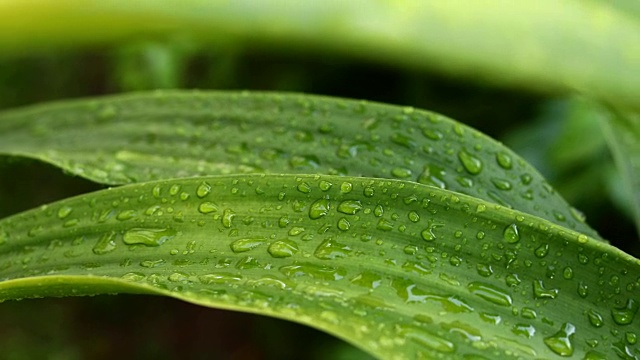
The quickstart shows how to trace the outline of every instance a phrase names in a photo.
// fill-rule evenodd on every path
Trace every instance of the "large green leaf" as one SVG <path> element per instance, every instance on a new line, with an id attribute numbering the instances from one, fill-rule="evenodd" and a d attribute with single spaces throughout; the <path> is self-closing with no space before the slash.
<path id="1" fill-rule="evenodd" d="M 375 355 L 386 358 L 550 358 L 558 355 L 594 359 L 638 357 L 636 338 L 640 330 L 640 320 L 636 315 L 640 293 L 640 262 L 610 246 L 539 218 L 460 194 L 408 181 L 319 175 L 246 175 L 167 180 L 113 188 L 51 204 L 0 221 L 0 299 L 123 292 L 161 294 L 208 306 L 259 313 L 296 321 L 330 332 Z"/>
<path id="2" fill-rule="evenodd" d="M 57 165 L 70 172 L 101 183 L 117 184 L 191 176 L 242 173 L 318 173 L 406 179 L 467 194 L 538 216 L 595 237 L 599 236 L 584 223 L 583 217 L 557 194 L 536 170 L 503 145 L 472 129 L 438 114 L 412 108 L 316 96 L 269 93 L 205 92 L 172 91 L 108 97 L 35 106 L 0 113 L 0 154 L 32 157 Z"/>
<path id="3" fill-rule="evenodd" d="M 566 0 L 510 1 L 501 0 L 464 2 L 411 0 L 395 1 L 354 1 L 318 0 L 296 1 L 267 0 L 259 1 L 246 0 L 224 1 L 190 0 L 175 2 L 137 1 L 117 0 L 103 1 L 71 0 L 63 1 L 49 0 L 27 1 L 0 1 L 0 47 L 4 52 L 36 49 L 54 44 L 74 45 L 126 39 L 134 35 L 172 34 L 190 32 L 223 46 L 234 41 L 266 47 L 295 48 L 318 48 L 418 68 L 434 68 L 454 74 L 505 84 L 523 85 L 543 91 L 576 90 L 618 103 L 636 106 L 640 93 L 640 73 L 637 69 L 640 58 L 640 23 L 637 18 L 637 6 L 623 0 L 611 5 L 603 1 Z"/>

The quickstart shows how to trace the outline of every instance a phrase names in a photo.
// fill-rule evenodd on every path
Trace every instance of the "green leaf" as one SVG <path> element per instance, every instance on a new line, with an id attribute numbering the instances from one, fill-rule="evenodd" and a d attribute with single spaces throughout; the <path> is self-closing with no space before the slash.
<path id="1" fill-rule="evenodd" d="M 640 23 L 637 17 L 637 6 L 620 1 L 613 5 L 602 1 L 569 0 L 452 2 L 412 0 L 396 1 L 317 1 L 243 0 L 228 1 L 186 0 L 177 5 L 160 6 L 154 1 L 137 1 L 134 6 L 127 0 L 93 1 L 63 1 L 43 0 L 26 2 L 16 0 L 0 2 L 0 46 L 4 53 L 37 49 L 54 44 L 70 46 L 129 39 L 133 36 L 191 32 L 222 47 L 234 41 L 251 45 L 302 49 L 309 48 L 349 54 L 385 63 L 392 63 L 420 69 L 432 68 L 452 74 L 509 85 L 526 86 L 540 91 L 573 90 L 614 102 L 636 107 L 640 92 L 640 72 L 636 70 L 640 57 Z"/>
<path id="2" fill-rule="evenodd" d="M 640 119 L 640 113 L 618 109 L 609 109 L 593 104 L 595 111 L 599 111 L 604 133 L 618 169 L 622 177 L 624 190 L 627 196 L 627 200 L 633 209 L 636 226 L 640 234 Z"/>
<path id="3" fill-rule="evenodd" d="M 581 214 L 567 204 L 533 167 L 503 145 L 468 127 L 438 114 L 412 108 L 317 96 L 271 93 L 170 91 L 88 99 L 41 105 L 0 113 L 0 154 L 32 157 L 51 163 L 73 173 L 101 183 L 119 184 L 180 177 L 241 173 L 317 173 L 406 179 L 463 193 L 529 213 L 597 238 L 598 234 L 586 225 Z"/>
<path id="4" fill-rule="evenodd" d="M 320 175 L 237 175 L 169 180 L 118 187 L 54 203 L 0 221 L 0 298 L 4 300 L 29 297 L 81 295 L 120 292 L 160 294 L 207 306 L 258 313 L 291 320 L 327 331 L 381 358 L 467 358 L 485 356 L 504 358 L 550 358 L 554 355 L 612 359 L 615 354 L 637 354 L 635 338 L 640 331 L 640 318 L 636 315 L 640 293 L 640 262 L 611 246 L 533 216 L 450 191 L 407 181 Z"/>

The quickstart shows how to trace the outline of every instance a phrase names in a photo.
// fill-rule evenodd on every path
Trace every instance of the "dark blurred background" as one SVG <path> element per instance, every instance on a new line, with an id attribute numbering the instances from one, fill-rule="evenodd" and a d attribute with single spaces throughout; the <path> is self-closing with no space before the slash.
<path id="1" fill-rule="evenodd" d="M 627 199 L 599 128 L 597 112 L 581 99 L 502 88 L 428 72 L 399 68 L 383 63 L 367 63 L 359 59 L 308 50 L 271 49 L 265 46 L 229 45 L 222 48 L 186 38 L 134 41 L 116 46 L 87 48 L 80 50 L 45 50 L 36 54 L 0 58 L 0 110 L 44 101 L 163 88 L 236 89 L 293 91 L 372 100 L 433 110 L 465 123 L 505 143 L 537 167 L 568 201 L 587 215 L 587 222 L 614 245 L 638 257 L 640 250 Z M 0 305 L 0 359 L 107 359 L 112 358 L 171 359 L 370 359 L 366 354 L 334 338 L 303 326 L 265 317 L 215 310 L 160 297 L 120 295 L 85 298 L 46 299 L 7 302 Z M 0 157 L 0 218 L 52 201 L 102 188 L 97 185 L 35 161 Z"/>

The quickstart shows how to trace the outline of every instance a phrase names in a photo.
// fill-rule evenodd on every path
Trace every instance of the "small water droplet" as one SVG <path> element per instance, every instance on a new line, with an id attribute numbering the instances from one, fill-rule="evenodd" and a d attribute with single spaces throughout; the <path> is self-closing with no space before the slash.
<path id="1" fill-rule="evenodd" d="M 468 288 L 471 293 L 483 299 L 493 303 L 497 305 L 504 306 L 512 306 L 512 300 L 511 296 L 504 291 L 490 284 L 485 283 L 481 282 L 472 282 L 468 284 Z"/>
<path id="2" fill-rule="evenodd" d="M 129 220 L 137 216 L 137 212 L 134 210 L 123 210 L 125 211 L 121 211 L 116 217 L 117 220 L 124 221 Z"/>
<path id="3" fill-rule="evenodd" d="M 211 185 L 206 182 L 202 182 L 197 188 L 196 190 L 196 194 L 199 198 L 203 198 L 207 196 L 211 192 L 212 188 Z"/>
<path id="4" fill-rule="evenodd" d="M 363 191 L 363 195 L 366 197 L 373 197 L 375 193 L 375 192 L 374 188 L 370 187 L 365 187 Z"/>
<path id="5" fill-rule="evenodd" d="M 341 192 L 344 194 L 350 193 L 351 192 L 353 187 L 352 183 L 347 182 L 343 182 L 340 187 Z"/>
<path id="6" fill-rule="evenodd" d="M 314 202 L 310 207 L 309 212 L 309 217 L 313 220 L 315 220 L 321 218 L 325 216 L 329 213 L 330 207 L 330 203 L 328 199 L 319 199 Z"/>
<path id="7" fill-rule="evenodd" d="M 458 157 L 461 163 L 466 170 L 468 172 L 473 175 L 479 174 L 482 170 L 483 166 L 482 161 L 478 158 L 472 155 L 464 149 L 463 149 L 458 152 Z"/>
<path id="8" fill-rule="evenodd" d="M 221 218 L 222 224 L 225 228 L 231 228 L 232 226 L 232 222 L 236 214 L 233 210 L 229 209 L 224 209 L 223 214 Z"/>
<path id="9" fill-rule="evenodd" d="M 363 206 L 359 200 L 345 200 L 340 203 L 337 209 L 339 213 L 340 212 L 345 214 L 354 215 L 360 211 L 363 207 Z"/>
<path id="10" fill-rule="evenodd" d="M 216 212 L 218 209 L 217 205 L 215 203 L 209 202 L 204 202 L 200 204 L 198 208 L 198 211 L 203 214 L 208 214 L 214 212 Z"/>
<path id="11" fill-rule="evenodd" d="M 546 257 L 549 251 L 549 245 L 547 244 L 541 244 L 534 252 L 535 256 L 539 258 L 543 258 Z"/>
<path id="12" fill-rule="evenodd" d="M 342 218 L 338 220 L 338 222 L 337 226 L 339 230 L 344 231 L 345 231 L 349 230 L 351 225 L 349 221 L 345 218 Z"/>
<path id="13" fill-rule="evenodd" d="M 513 189 L 512 188 L 512 184 L 508 180 L 499 178 L 491 178 L 492 183 L 497 189 L 505 191 Z"/>
<path id="14" fill-rule="evenodd" d="M 592 309 L 593 310 L 589 310 L 587 314 L 588 316 L 589 321 L 591 325 L 597 328 L 602 327 L 604 323 L 604 320 L 601 314 Z"/>
<path id="15" fill-rule="evenodd" d="M 63 206 L 58 210 L 57 215 L 59 219 L 63 219 L 69 216 L 73 210 L 73 208 L 68 206 Z"/>
<path id="16" fill-rule="evenodd" d="M 415 211 L 410 211 L 408 214 L 408 219 L 412 222 L 416 223 L 417 222 L 421 219 L 420 218 L 419 214 Z"/>
<path id="17" fill-rule="evenodd" d="M 5 231 L 0 231 L 0 245 L 2 245 L 8 242 L 9 240 L 9 233 Z"/>
<path id="18" fill-rule="evenodd" d="M 517 243 L 520 239 L 519 231 L 517 226 L 516 224 L 512 224 L 505 228 L 503 235 L 504 235 L 504 237 L 505 241 L 509 243 Z"/>
<path id="19" fill-rule="evenodd" d="M 168 228 L 134 228 L 125 232 L 123 238 L 123 242 L 128 245 L 142 244 L 148 246 L 159 246 L 171 239 L 176 235 L 176 231 L 172 229 Z"/>
<path id="20" fill-rule="evenodd" d="M 496 160 L 500 167 L 501 167 L 508 170 L 512 168 L 512 157 L 505 152 L 501 151 L 496 154 Z"/>
<path id="21" fill-rule="evenodd" d="M 570 323 L 564 323 L 559 331 L 553 335 L 548 337 L 544 338 L 544 343 L 555 353 L 561 356 L 566 356 L 564 357 L 572 356 L 574 351 L 574 347 L 572 342 L 573 336 L 576 330 L 574 325 Z"/>
<path id="22" fill-rule="evenodd" d="M 429 139 L 436 141 L 437 141 L 443 138 L 445 136 L 439 131 L 434 129 L 430 129 L 428 128 L 422 130 L 423 135 Z"/>
<path id="23" fill-rule="evenodd" d="M 269 246 L 267 250 L 272 257 L 277 258 L 281 258 L 290 257 L 296 254 L 299 250 L 298 245 L 294 241 L 288 240 L 279 240 L 274 242 Z"/>
<path id="24" fill-rule="evenodd" d="M 233 241 L 230 245 L 231 250 L 235 253 L 240 253 L 249 251 L 265 243 L 267 239 L 263 238 L 244 238 Z"/>
<path id="25" fill-rule="evenodd" d="M 332 183 L 324 180 L 323 180 L 319 182 L 319 187 L 322 191 L 326 191 L 330 190 L 333 185 Z"/>
<path id="26" fill-rule="evenodd" d="M 488 277 L 492 275 L 493 273 L 493 269 L 491 265 L 488 265 L 480 263 L 476 265 L 476 269 L 478 273 L 478 274 L 484 277 Z"/>
<path id="27" fill-rule="evenodd" d="M 392 168 L 391 175 L 397 178 L 402 178 L 400 179 L 408 178 L 412 176 L 412 170 L 405 168 L 398 167 L 393 169 Z"/>

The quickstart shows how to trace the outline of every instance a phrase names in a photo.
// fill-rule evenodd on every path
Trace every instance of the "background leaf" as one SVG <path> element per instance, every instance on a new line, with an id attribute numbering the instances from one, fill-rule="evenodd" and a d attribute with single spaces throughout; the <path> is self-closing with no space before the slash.
<path id="1" fill-rule="evenodd" d="M 636 99 L 640 96 L 640 73 L 636 70 L 640 57 L 640 27 L 636 6 L 622 0 L 612 5 L 606 2 L 569 0 L 561 2 L 546 0 L 531 2 L 515 2 L 500 0 L 467 3 L 408 0 L 390 2 L 386 1 L 249 1 L 217 2 L 198 0 L 166 2 L 160 7 L 153 1 L 138 1 L 133 7 L 129 1 L 94 2 L 83 0 L 63 1 L 40 0 L 31 2 L 7 1 L 0 4 L 0 45 L 5 51 L 30 50 L 54 44 L 70 46 L 120 40 L 136 35 L 176 34 L 177 29 L 215 42 L 218 47 L 238 42 L 285 49 L 318 49 L 354 55 L 384 63 L 388 62 L 416 68 L 433 68 L 452 74 L 508 85 L 524 86 L 546 92 L 560 90 L 577 91 L 616 103 L 637 107 Z"/>
<path id="2" fill-rule="evenodd" d="M 598 237 L 585 223 L 581 214 L 569 206 L 533 168 L 503 145 L 468 127 L 439 115 L 411 108 L 306 95 L 225 92 L 209 93 L 171 91 L 162 93 L 133 95 L 39 106 L 0 113 L 0 152 L 10 155 L 26 156 L 46 161 L 73 173 L 99 182 L 114 184 L 203 175 L 242 173 L 320 173 L 406 179 L 467 194 L 542 217 L 564 226 Z"/>
<path id="3" fill-rule="evenodd" d="M 568 356 L 610 357 L 617 352 L 635 353 L 637 344 L 628 341 L 627 334 L 639 332 L 638 299 L 640 262 L 619 250 L 535 217 L 442 189 L 404 181 L 315 175 L 246 175 L 172 180 L 124 186 L 65 200 L 0 221 L 1 299 L 122 292 L 163 294 L 203 305 L 260 313 L 292 320 L 328 331 L 378 356 L 415 358 L 419 356 L 453 358 L 497 352 L 502 358 Z"/>

